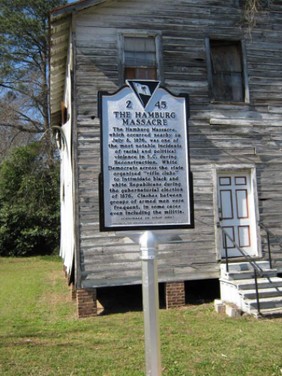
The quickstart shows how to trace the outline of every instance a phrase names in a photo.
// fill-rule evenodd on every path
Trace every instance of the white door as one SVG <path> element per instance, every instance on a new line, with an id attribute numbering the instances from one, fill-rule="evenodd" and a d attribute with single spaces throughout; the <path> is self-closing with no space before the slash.
<path id="1" fill-rule="evenodd" d="M 250 174 L 246 172 L 239 172 L 223 173 L 218 174 L 218 197 L 219 217 L 221 226 L 238 246 L 251 256 L 255 256 L 258 254 L 257 243 L 257 237 L 255 213 L 254 196 L 253 189 L 251 182 Z M 228 256 L 233 257 L 243 256 L 241 254 L 231 241 L 222 234 L 220 242 L 222 257 L 225 257 L 225 240 L 226 238 L 228 252 Z"/>

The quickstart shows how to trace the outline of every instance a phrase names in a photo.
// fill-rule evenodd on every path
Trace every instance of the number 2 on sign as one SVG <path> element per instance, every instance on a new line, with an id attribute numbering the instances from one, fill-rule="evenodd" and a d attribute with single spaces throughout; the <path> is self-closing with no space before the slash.
<path id="1" fill-rule="evenodd" d="M 127 100 L 126 103 L 126 108 L 131 109 L 132 109 L 132 101 L 131 100 Z"/>

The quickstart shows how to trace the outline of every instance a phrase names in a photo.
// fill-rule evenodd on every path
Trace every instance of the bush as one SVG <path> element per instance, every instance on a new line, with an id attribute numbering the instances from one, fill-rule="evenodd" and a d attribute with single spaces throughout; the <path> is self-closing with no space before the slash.
<path id="1" fill-rule="evenodd" d="M 51 254 L 58 245 L 59 239 L 59 163 L 49 161 L 40 142 L 15 149 L 7 159 L 0 165 L 0 256 L 26 256 L 47 254 Z"/>

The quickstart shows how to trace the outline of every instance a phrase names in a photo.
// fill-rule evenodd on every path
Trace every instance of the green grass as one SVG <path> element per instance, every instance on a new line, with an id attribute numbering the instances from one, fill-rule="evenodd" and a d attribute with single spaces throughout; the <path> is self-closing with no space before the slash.
<path id="1" fill-rule="evenodd" d="M 0 375 L 22 376 L 26 375 L 43 376 L 47 375 L 82 376 L 144 376 L 144 337 L 142 312 L 130 312 L 80 320 L 76 319 L 76 306 L 70 299 L 70 294 L 62 270 L 62 264 L 59 259 L 50 257 L 14 259 L 0 258 Z M 177 310 L 160 310 L 161 347 L 163 376 L 187 376 L 191 375 L 212 376 L 282 376 L 282 319 L 268 320 L 258 320 L 248 317 L 233 319 L 214 313 L 212 303 L 196 306 L 190 306 Z"/>

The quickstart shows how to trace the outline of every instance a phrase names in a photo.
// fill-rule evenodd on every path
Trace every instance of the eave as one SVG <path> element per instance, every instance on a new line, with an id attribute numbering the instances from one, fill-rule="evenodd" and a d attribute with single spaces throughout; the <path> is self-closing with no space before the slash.
<path id="1" fill-rule="evenodd" d="M 50 12 L 49 23 L 50 33 L 49 74 L 50 100 L 50 110 L 51 126 L 60 124 L 61 103 L 64 97 L 65 82 L 67 63 L 67 58 L 69 46 L 69 35 L 70 37 L 72 19 L 73 15 L 92 6 L 96 6 L 107 1 L 105 0 L 82 0 L 69 4 L 55 9 Z"/>

